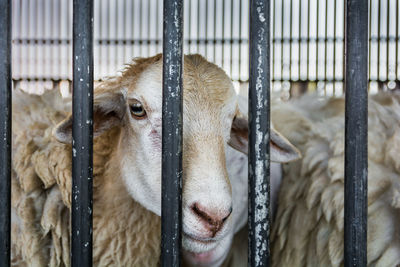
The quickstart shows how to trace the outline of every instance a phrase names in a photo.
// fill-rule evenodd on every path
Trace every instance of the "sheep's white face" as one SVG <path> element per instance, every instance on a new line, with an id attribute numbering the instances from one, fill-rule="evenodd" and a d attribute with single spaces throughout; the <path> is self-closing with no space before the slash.
<path id="1" fill-rule="evenodd" d="M 223 259 L 229 248 L 233 234 L 232 215 L 232 202 L 231 187 L 227 173 L 225 161 L 225 149 L 229 140 L 232 122 L 236 108 L 236 97 L 229 79 L 226 78 L 228 92 L 224 100 L 225 105 L 213 103 L 209 95 L 204 95 L 206 91 L 214 88 L 205 88 L 201 81 L 185 75 L 185 87 L 194 84 L 204 88 L 184 88 L 183 139 L 183 190 L 182 203 L 183 225 L 183 249 L 198 263 L 209 263 Z M 155 64 L 147 68 L 137 79 L 133 88 L 124 88 L 126 101 L 125 119 L 118 150 L 122 177 L 131 196 L 145 207 L 160 216 L 161 212 L 161 154 L 162 122 L 162 93 L 161 64 Z M 138 117 L 143 113 L 139 105 L 144 109 L 145 115 Z"/>
<path id="2" fill-rule="evenodd" d="M 198 56 L 186 56 L 184 71 L 183 152 L 183 194 L 182 198 L 183 230 L 183 248 L 186 259 L 193 264 L 206 266 L 217 265 L 223 261 L 229 250 L 232 238 L 238 223 L 243 224 L 243 216 L 236 216 L 246 214 L 247 204 L 233 206 L 232 189 L 228 176 L 225 152 L 229 151 L 228 144 L 243 152 L 247 152 L 247 119 L 238 119 L 238 109 L 237 98 L 230 80 L 222 70 Z M 96 89 L 94 106 L 95 120 L 95 136 L 116 125 L 122 129 L 116 154 L 121 176 L 131 197 L 149 210 L 160 216 L 161 212 L 162 95 L 162 63 L 161 56 L 146 60 L 138 61 L 124 72 L 115 82 L 106 82 Z M 66 123 L 59 126 L 55 136 L 61 141 L 65 141 Z M 277 154 L 288 153 L 284 150 L 292 147 L 288 145 Z"/>

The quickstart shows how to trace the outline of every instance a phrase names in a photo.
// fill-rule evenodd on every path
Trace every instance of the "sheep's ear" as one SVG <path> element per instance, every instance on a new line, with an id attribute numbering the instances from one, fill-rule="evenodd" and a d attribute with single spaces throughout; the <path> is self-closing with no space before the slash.
<path id="1" fill-rule="evenodd" d="M 122 93 L 110 92 L 103 92 L 99 94 L 95 94 L 93 109 L 93 114 L 94 120 L 93 131 L 94 137 L 101 135 L 102 133 L 111 128 L 122 124 L 122 119 L 125 113 L 125 103 L 124 98 Z M 59 142 L 68 144 L 72 144 L 72 115 L 69 115 L 66 119 L 59 123 L 53 130 L 53 135 Z"/>
<path id="2" fill-rule="evenodd" d="M 297 148 L 292 145 L 288 140 L 275 130 L 271 128 L 270 135 L 270 145 L 271 161 L 276 162 L 283 163 L 293 161 L 299 159 L 301 155 Z M 229 145 L 241 152 L 248 154 L 248 120 L 240 116 L 236 116 L 233 121 L 231 132 L 230 136 Z"/>

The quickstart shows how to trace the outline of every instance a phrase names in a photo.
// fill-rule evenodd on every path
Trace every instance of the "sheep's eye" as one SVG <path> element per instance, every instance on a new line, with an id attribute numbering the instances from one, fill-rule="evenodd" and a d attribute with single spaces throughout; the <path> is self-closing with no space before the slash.
<path id="1" fill-rule="evenodd" d="M 131 114 L 135 117 L 142 118 L 146 115 L 146 111 L 144 109 L 142 105 L 139 101 L 135 102 L 130 104 L 130 108 Z"/>

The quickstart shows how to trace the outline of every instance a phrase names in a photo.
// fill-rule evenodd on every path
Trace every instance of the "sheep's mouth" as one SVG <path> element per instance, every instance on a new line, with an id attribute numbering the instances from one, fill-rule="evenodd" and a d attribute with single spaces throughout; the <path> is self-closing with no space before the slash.
<path id="1" fill-rule="evenodd" d="M 183 236 L 188 239 L 194 241 L 207 245 L 215 243 L 216 241 L 215 239 L 207 238 L 208 239 L 204 238 L 199 238 L 187 233 L 183 232 Z"/>
<path id="2" fill-rule="evenodd" d="M 213 250 L 218 244 L 218 240 L 212 239 L 207 239 L 199 238 L 189 234 L 185 233 L 183 233 L 183 249 L 189 252 L 198 254 L 199 253 L 204 253 Z"/>
<path id="3" fill-rule="evenodd" d="M 184 257 L 190 264 L 198 266 L 207 266 L 211 265 L 220 266 L 226 257 L 229 250 L 220 249 L 225 246 L 219 246 L 221 240 L 210 239 L 206 240 L 197 238 L 189 234 L 183 233 L 183 253 Z"/>

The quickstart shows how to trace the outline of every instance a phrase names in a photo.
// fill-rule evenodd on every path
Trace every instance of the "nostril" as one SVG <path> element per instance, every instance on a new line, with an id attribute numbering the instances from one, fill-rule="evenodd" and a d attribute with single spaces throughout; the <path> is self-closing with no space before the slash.
<path id="1" fill-rule="evenodd" d="M 201 219 L 208 224 L 207 226 L 214 232 L 218 231 L 222 228 L 223 224 L 228 218 L 232 212 L 232 208 L 231 206 L 229 210 L 224 211 L 220 209 L 208 209 L 198 203 L 194 203 L 192 206 L 192 210 L 194 214 L 195 214 Z"/>
<path id="2" fill-rule="evenodd" d="M 225 218 L 222 219 L 223 222 L 225 222 L 229 217 L 232 212 L 232 208 L 231 206 Z"/>
<path id="3" fill-rule="evenodd" d="M 208 215 L 204 208 L 202 208 L 198 203 L 194 203 L 196 204 L 193 204 L 192 209 L 193 211 L 197 216 L 211 224 L 212 224 L 213 221 L 210 215 Z"/>

